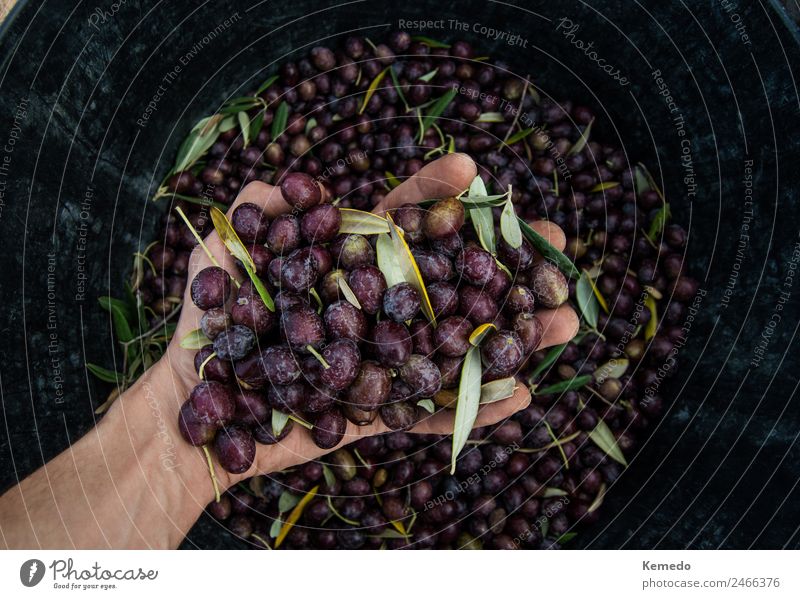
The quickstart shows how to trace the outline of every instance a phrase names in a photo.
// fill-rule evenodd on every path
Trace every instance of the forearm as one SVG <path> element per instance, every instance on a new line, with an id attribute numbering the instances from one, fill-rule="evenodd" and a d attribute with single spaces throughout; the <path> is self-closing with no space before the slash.
<path id="1" fill-rule="evenodd" d="M 176 547 L 214 495 L 201 452 L 182 443 L 175 426 L 177 418 L 168 404 L 147 400 L 157 386 L 149 373 L 120 398 L 100 424 L 75 444 L 0 498 L 0 526 L 5 544 L 11 548 L 163 548 Z"/>

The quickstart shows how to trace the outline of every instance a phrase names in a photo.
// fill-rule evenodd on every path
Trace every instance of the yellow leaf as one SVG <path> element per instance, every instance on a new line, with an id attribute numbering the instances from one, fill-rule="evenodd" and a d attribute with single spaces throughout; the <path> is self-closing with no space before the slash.
<path id="1" fill-rule="evenodd" d="M 645 340 L 651 340 L 655 335 L 658 327 L 657 308 L 656 301 L 652 296 L 648 295 L 644 300 L 645 305 L 650 311 L 650 319 L 647 323 L 645 329 Z"/>
<path id="2" fill-rule="evenodd" d="M 306 494 L 293 509 L 288 518 L 281 528 L 275 542 L 275 550 L 279 547 L 294 525 L 298 521 L 306 506 L 315 496 L 319 488 L 319 484 L 306 493 Z"/>
<path id="3" fill-rule="evenodd" d="M 396 521 L 392 520 L 391 523 L 397 531 L 405 537 L 409 536 L 408 535 L 404 525 L 401 521 Z"/>
<path id="4" fill-rule="evenodd" d="M 224 213 L 217 208 L 212 206 L 210 212 L 215 229 L 228 250 L 232 255 L 245 265 L 256 271 L 252 258 L 236 232 Z"/>
<path id="5" fill-rule="evenodd" d="M 345 297 L 345 299 L 355 307 L 361 311 L 362 307 L 355 294 L 343 276 L 338 278 L 338 285 L 340 289 Z"/>
<path id="6" fill-rule="evenodd" d="M 387 180 L 389 188 L 393 189 L 397 187 L 401 184 L 400 180 L 392 173 L 389 171 L 385 171 L 385 176 Z"/>
<path id="7" fill-rule="evenodd" d="M 196 350 L 212 343 L 205 335 L 202 330 L 203 329 L 198 328 L 186 334 L 179 342 L 180 347 L 184 349 L 191 349 Z"/>
<path id="8" fill-rule="evenodd" d="M 370 235 L 390 232 L 388 224 L 384 218 L 370 212 L 347 208 L 340 208 L 340 212 L 342 219 L 339 233 L 352 234 Z"/>
<path id="9" fill-rule="evenodd" d="M 620 185 L 620 182 L 607 181 L 598 184 L 593 187 L 589 190 L 589 193 L 594 193 L 614 188 Z"/>
<path id="10" fill-rule="evenodd" d="M 469 342 L 474 346 L 479 346 L 482 341 L 485 337 L 492 329 L 496 329 L 496 326 L 492 323 L 484 323 L 477 327 L 472 333 L 469 338 Z"/>
<path id="11" fill-rule="evenodd" d="M 383 79 L 391 67 L 392 66 L 388 66 L 376 76 L 374 80 L 370 84 L 366 92 L 365 98 L 359 111 L 359 114 L 363 114 L 366 108 L 368 103 L 380 84 Z"/>
<path id="12" fill-rule="evenodd" d="M 399 266 L 407 283 L 414 287 L 420 296 L 421 302 L 421 309 L 430 322 L 436 327 L 436 322 L 434 312 L 420 272 L 412 253 L 403 236 L 400 230 L 394 223 L 390 215 L 387 214 L 386 221 L 389 227 L 389 233 L 393 243 L 396 252 L 397 260 Z"/>

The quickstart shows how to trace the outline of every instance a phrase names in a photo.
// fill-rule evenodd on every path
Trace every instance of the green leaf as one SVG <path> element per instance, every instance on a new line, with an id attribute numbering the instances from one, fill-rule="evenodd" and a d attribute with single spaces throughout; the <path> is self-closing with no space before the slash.
<path id="1" fill-rule="evenodd" d="M 419 35 L 411 37 L 412 41 L 420 42 L 432 48 L 448 48 L 452 47 L 447 43 L 441 42 L 425 36 Z"/>
<path id="2" fill-rule="evenodd" d="M 340 233 L 367 235 L 371 235 L 389 232 L 389 225 L 385 218 L 369 212 L 354 209 L 344 208 L 340 209 L 341 218 Z"/>
<path id="3" fill-rule="evenodd" d="M 665 226 L 669 221 L 672 215 L 669 203 L 664 203 L 660 209 L 655 214 L 648 230 L 648 237 L 655 243 L 656 239 L 660 237 Z"/>
<path id="4" fill-rule="evenodd" d="M 276 438 L 280 436 L 289 420 L 289 414 L 273 409 L 271 417 L 271 423 L 273 434 Z"/>
<path id="5" fill-rule="evenodd" d="M 560 251 L 553 246 L 543 237 L 535 231 L 522 219 L 518 218 L 521 230 L 525 237 L 541 255 L 553 263 L 566 275 L 571 278 L 575 278 L 579 277 L 580 273 L 571 260 Z"/>
<path id="6" fill-rule="evenodd" d="M 383 274 L 388 288 L 405 281 L 403 273 L 399 266 L 395 253 L 394 245 L 388 233 L 383 233 L 377 236 L 376 245 L 376 254 L 378 267 Z"/>
<path id="7" fill-rule="evenodd" d="M 582 375 L 571 379 L 562 381 L 545 387 L 541 389 L 535 389 L 534 394 L 537 395 L 547 395 L 560 394 L 565 392 L 582 388 L 592 380 L 592 375 Z"/>
<path id="8" fill-rule="evenodd" d="M 568 492 L 559 488 L 551 487 L 546 487 L 543 492 L 542 496 L 545 498 L 558 497 L 567 496 Z"/>
<path id="9" fill-rule="evenodd" d="M 275 549 L 278 548 L 289 533 L 291 529 L 300 518 L 306 506 L 315 496 L 319 488 L 319 485 L 317 485 L 310 490 L 309 490 L 296 506 L 294 507 L 287 520 L 283 525 L 275 541 Z"/>
<path id="10" fill-rule="evenodd" d="M 619 378 L 625 374 L 629 366 L 629 360 L 625 358 L 615 358 L 598 367 L 592 375 L 595 381 L 599 384 L 610 378 Z"/>
<path id="11" fill-rule="evenodd" d="M 490 206 L 484 206 L 482 207 L 469 209 L 469 215 L 481 246 L 487 251 L 494 255 L 496 252 L 496 243 L 492 207 Z"/>
<path id="12" fill-rule="evenodd" d="M 386 220 L 389 226 L 389 233 L 394 247 L 396 260 L 406 282 L 412 286 L 418 293 L 420 301 L 420 309 L 426 317 L 435 327 L 436 323 L 435 315 L 433 309 L 425 284 L 418 266 L 410 248 L 389 214 L 388 214 Z"/>
<path id="13" fill-rule="evenodd" d="M 289 113 L 289 108 L 286 102 L 281 102 L 275 112 L 271 128 L 271 141 L 275 141 L 284 131 L 287 124 Z"/>
<path id="14" fill-rule="evenodd" d="M 282 527 L 283 522 L 280 518 L 274 519 L 270 528 L 269 535 L 273 539 L 277 537 Z"/>
<path id="15" fill-rule="evenodd" d="M 482 369 L 480 351 L 478 347 L 472 346 L 468 351 L 463 362 L 459 385 L 452 443 L 452 451 L 451 474 L 455 473 L 457 457 L 465 445 L 471 432 L 477 416 L 481 397 L 481 385 Z"/>
<path id="16" fill-rule="evenodd" d="M 564 545 L 566 544 L 577 536 L 577 532 L 566 532 L 559 536 L 555 541 L 560 545 Z"/>
<path id="17" fill-rule="evenodd" d="M 91 363 L 87 363 L 86 366 L 89 371 L 96 377 L 105 382 L 112 383 L 118 383 L 122 379 L 122 375 L 120 375 L 114 371 L 106 369 L 97 365 Z"/>
<path id="18" fill-rule="evenodd" d="M 285 491 L 279 496 L 278 506 L 279 512 L 283 514 L 290 510 L 300 502 L 300 496 L 294 494 L 287 491 Z"/>
<path id="19" fill-rule="evenodd" d="M 98 298 L 98 302 L 103 309 L 110 312 L 115 308 L 121 311 L 126 319 L 127 320 L 132 323 L 134 320 L 135 311 L 131 310 L 130 304 L 122 300 L 108 296 L 102 296 Z"/>
<path id="20" fill-rule="evenodd" d="M 598 321 L 600 306 L 594 293 L 593 286 L 588 274 L 584 271 L 580 276 L 576 285 L 576 301 L 585 321 L 592 329 L 596 329 Z"/>
<path id="21" fill-rule="evenodd" d="M 509 194 L 509 197 L 506 202 L 501 213 L 500 222 L 501 233 L 505 241 L 513 248 L 519 248 L 522 244 L 522 234 L 517 216 Z"/>
<path id="22" fill-rule="evenodd" d="M 536 128 L 527 128 L 516 133 L 508 138 L 503 144 L 507 146 L 510 146 L 524 139 L 534 132 Z"/>
<path id="23" fill-rule="evenodd" d="M 582 151 L 588 142 L 591 132 L 594 121 L 594 116 L 589 123 L 585 128 L 576 142 L 569 150 L 568 155 L 572 155 L 577 154 Z"/>
<path id="24" fill-rule="evenodd" d="M 279 76 L 274 74 L 261 84 L 254 94 L 257 96 L 259 96 L 278 80 Z"/>
<path id="25" fill-rule="evenodd" d="M 202 330 L 199 328 L 191 331 L 182 338 L 179 343 L 180 347 L 184 349 L 192 349 L 196 350 L 212 343 L 205 335 Z"/>
<path id="26" fill-rule="evenodd" d="M 397 92 L 399 97 L 405 106 L 406 110 L 409 110 L 409 106 L 407 101 L 402 90 L 402 87 L 399 81 L 396 73 L 393 67 L 391 67 L 389 73 L 392 78 L 394 86 Z"/>
<path id="27" fill-rule="evenodd" d="M 470 184 L 467 192 L 468 196 L 479 197 L 486 197 L 488 193 L 484 182 L 480 175 L 476 175 Z"/>
<path id="28" fill-rule="evenodd" d="M 588 433 L 589 438 L 602 450 L 610 457 L 624 466 L 628 465 L 615 437 L 604 420 L 600 419 L 594 429 Z"/>
<path id="29" fill-rule="evenodd" d="M 649 179 L 645 173 L 644 167 L 640 164 L 633 168 L 633 175 L 634 189 L 637 195 L 640 195 L 652 189 Z"/>
<path id="30" fill-rule="evenodd" d="M 237 118 L 243 137 L 243 142 L 245 147 L 249 145 L 250 139 L 250 119 L 245 111 L 240 111 L 242 112 L 237 113 Z"/>
<path id="31" fill-rule="evenodd" d="M 256 139 L 262 128 L 264 119 L 264 111 L 260 110 L 252 120 L 250 126 L 249 135 L 251 140 L 256 140 Z"/>
<path id="32" fill-rule="evenodd" d="M 108 303 L 104 308 L 110 311 L 114 327 L 114 331 L 119 341 L 124 342 L 130 341 L 134 337 L 129 319 L 130 315 L 126 305 L 121 301 L 114 298 L 108 298 Z"/>
<path id="33" fill-rule="evenodd" d="M 534 380 L 555 362 L 560 356 L 566 348 L 567 343 L 552 347 L 531 373 L 528 378 L 528 384 L 533 384 Z"/>
<path id="34" fill-rule="evenodd" d="M 192 131 L 185 139 L 179 148 L 173 172 L 178 172 L 186 170 L 196 162 L 213 144 L 219 136 L 219 123 L 222 119 L 222 115 L 215 115 L 202 126 Z M 213 121 L 216 117 L 220 117 Z"/>
<path id="35" fill-rule="evenodd" d="M 650 318 L 645 327 L 645 340 L 651 340 L 655 335 L 658 328 L 658 315 L 656 302 L 652 295 L 648 294 L 644 301 L 645 306 L 650 310 Z"/>
<path id="36" fill-rule="evenodd" d="M 419 77 L 418 79 L 425 82 L 430 82 L 436 75 L 439 69 L 437 68 Z"/>
<path id="37" fill-rule="evenodd" d="M 236 127 L 237 123 L 237 119 L 235 115 L 230 115 L 225 118 L 220 122 L 219 127 L 219 131 L 222 133 L 229 131 Z"/>
<path id="38" fill-rule="evenodd" d="M 513 395 L 517 385 L 516 379 L 513 376 L 488 382 L 481 386 L 480 405 L 487 404 L 505 399 Z"/>
<path id="39" fill-rule="evenodd" d="M 420 143 L 424 138 L 425 132 L 429 129 L 442 114 L 455 97 L 457 93 L 457 89 L 450 89 L 433 104 L 426 115 L 421 118 L 420 129 Z"/>
<path id="40" fill-rule="evenodd" d="M 393 189 L 397 187 L 401 184 L 400 180 L 392 173 L 389 171 L 385 171 L 385 175 L 389 188 L 389 189 Z"/>
<path id="41" fill-rule="evenodd" d="M 503 114 L 498 112 L 487 112 L 485 113 L 481 113 L 476 121 L 476 122 L 487 123 L 502 123 L 505 119 Z"/>
<path id="42" fill-rule="evenodd" d="M 435 406 L 434 402 L 430 399 L 422 399 L 417 402 L 417 406 L 421 407 L 430 413 L 433 414 L 435 410 Z"/>
<path id="43" fill-rule="evenodd" d="M 336 483 L 336 478 L 333 472 L 327 464 L 322 464 L 323 475 L 327 486 L 330 488 L 334 488 Z"/>

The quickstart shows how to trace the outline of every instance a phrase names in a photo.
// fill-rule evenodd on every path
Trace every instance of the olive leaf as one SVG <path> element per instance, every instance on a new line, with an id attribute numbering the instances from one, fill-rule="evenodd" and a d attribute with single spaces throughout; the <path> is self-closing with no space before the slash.
<path id="1" fill-rule="evenodd" d="M 599 183 L 594 186 L 590 189 L 589 188 L 589 193 L 596 193 L 617 187 L 621 184 L 619 182 L 609 181 Z"/>
<path id="2" fill-rule="evenodd" d="M 553 384 L 540 389 L 536 388 L 533 393 L 536 395 L 550 395 L 563 393 L 582 388 L 592 380 L 592 375 L 582 375 Z"/>
<path id="3" fill-rule="evenodd" d="M 536 378 L 554 363 L 560 356 L 566 348 L 567 344 L 563 344 L 552 347 L 530 374 L 528 378 L 528 383 L 532 384 Z"/>
<path id="4" fill-rule="evenodd" d="M 334 474 L 328 465 L 323 463 L 322 466 L 323 474 L 326 484 L 330 488 L 334 488 L 336 483 L 336 479 Z"/>
<path id="5" fill-rule="evenodd" d="M 123 377 L 115 371 L 109 370 L 97 365 L 90 363 L 86 363 L 87 369 L 96 377 L 105 382 L 117 384 L 120 380 Z"/>
<path id="6" fill-rule="evenodd" d="M 467 192 L 468 196 L 479 197 L 486 197 L 488 194 L 487 189 L 483 180 L 480 175 L 476 175 L 471 182 Z"/>
<path id="7" fill-rule="evenodd" d="M 362 104 L 359 110 L 358 114 L 363 114 L 370 100 L 374 94 L 383 79 L 391 68 L 391 66 L 387 66 L 375 77 L 368 87 Z"/>
<path id="8" fill-rule="evenodd" d="M 271 425 L 273 434 L 276 438 L 280 436 L 289 420 L 289 414 L 273 409 L 271 417 Z"/>
<path id="9" fill-rule="evenodd" d="M 338 286 L 347 301 L 355 307 L 361 311 L 362 307 L 360 303 L 352 289 L 349 285 L 343 276 L 337 279 Z"/>
<path id="10" fill-rule="evenodd" d="M 600 306 L 594 293 L 593 284 L 588 274 L 584 271 L 578 280 L 575 292 L 577 304 L 584 319 L 592 329 L 596 329 L 598 322 L 599 310 Z"/>
<path id="11" fill-rule="evenodd" d="M 648 178 L 645 174 L 645 170 L 641 163 L 633 168 L 633 177 L 634 189 L 637 195 L 640 195 L 652 189 Z"/>
<path id="12" fill-rule="evenodd" d="M 255 141 L 257 137 L 261 131 L 263 125 L 264 119 L 264 111 L 260 110 L 252 120 L 250 124 L 249 135 L 251 140 Z"/>
<path id="13" fill-rule="evenodd" d="M 479 117 L 476 120 L 476 122 L 485 123 L 500 123 L 504 122 L 504 114 L 497 112 L 488 112 L 484 113 L 481 113 Z"/>
<path id="14" fill-rule="evenodd" d="M 282 527 L 275 541 L 275 548 L 277 549 L 289 533 L 291 529 L 301 516 L 306 506 L 314 497 L 319 489 L 319 485 L 317 485 L 309 491 L 306 494 L 294 508 L 286 521 Z"/>
<path id="15" fill-rule="evenodd" d="M 557 448 L 560 454 L 566 470 L 570 469 L 569 468 L 569 461 L 563 448 L 562 444 L 560 443 L 558 438 L 555 434 L 550 424 L 546 420 L 542 420 L 542 421 L 552 441 L 551 445 Z"/>
<path id="16" fill-rule="evenodd" d="M 519 248 L 522 244 L 522 233 L 520 227 L 511 199 L 510 192 L 501 213 L 500 222 L 500 227 L 503 238 L 512 248 Z"/>
<path id="17" fill-rule="evenodd" d="M 271 141 L 275 141 L 283 133 L 286 128 L 289 114 L 289 108 L 287 102 L 282 102 L 276 109 L 271 127 Z"/>
<path id="18" fill-rule="evenodd" d="M 624 358 L 614 358 L 597 368 L 592 375 L 595 381 L 599 384 L 610 378 L 619 378 L 625 374 L 629 366 L 629 360 Z"/>
<path id="19" fill-rule="evenodd" d="M 657 305 L 655 300 L 652 295 L 647 295 L 644 301 L 645 306 L 650 310 L 650 318 L 645 327 L 645 340 L 651 340 L 655 335 L 658 328 L 658 318 Z"/>
<path id="20" fill-rule="evenodd" d="M 662 207 L 656 212 L 650 225 L 648 232 L 648 236 L 651 241 L 655 243 L 655 241 L 662 233 L 664 228 L 672 216 L 670 206 L 668 203 L 663 203 Z"/>
<path id="21" fill-rule="evenodd" d="M 433 414 L 435 410 L 435 406 L 434 402 L 430 399 L 420 399 L 416 405 L 424 409 L 429 413 Z"/>
<path id="22" fill-rule="evenodd" d="M 399 228 L 394 223 L 390 215 L 387 213 L 386 221 L 389 226 L 389 234 L 393 243 L 396 259 L 405 281 L 415 288 L 420 297 L 420 306 L 423 313 L 434 326 L 436 326 L 436 319 L 430 299 L 420 271 L 415 259 Z"/>
<path id="23" fill-rule="evenodd" d="M 264 92 L 274 83 L 278 80 L 279 76 L 278 75 L 274 75 L 270 77 L 259 86 L 255 93 L 256 97 L 260 95 Z"/>
<path id="24" fill-rule="evenodd" d="M 373 213 L 349 208 L 340 208 L 341 222 L 339 233 L 346 234 L 372 235 L 389 232 L 389 226 L 386 219 Z"/>
<path id="25" fill-rule="evenodd" d="M 256 273 L 256 269 L 252 258 L 224 213 L 213 206 L 210 211 L 211 217 L 216 231 L 230 253 L 241 262 L 243 267 L 264 304 L 270 311 L 275 312 L 275 307 L 274 302 L 265 286 Z"/>
<path id="26" fill-rule="evenodd" d="M 551 487 L 546 487 L 542 493 L 542 497 L 546 498 L 559 497 L 568 495 L 568 492 L 559 488 Z"/>
<path id="27" fill-rule="evenodd" d="M 120 300 L 106 296 L 97 299 L 102 307 L 110 312 L 114 327 L 114 331 L 118 339 L 123 342 L 130 341 L 134 336 L 131 327 L 132 316 L 127 306 Z"/>
<path id="28" fill-rule="evenodd" d="M 269 535 L 273 539 L 277 537 L 280 532 L 283 522 L 280 518 L 274 519 L 270 528 Z"/>
<path id="29" fill-rule="evenodd" d="M 459 197 L 460 201 L 465 204 L 465 208 L 484 207 L 484 206 L 497 207 L 504 205 L 507 194 L 497 194 L 499 195 L 476 196 L 468 195 Z M 431 203 L 435 203 L 435 199 L 434 201 Z"/>
<path id="30" fill-rule="evenodd" d="M 411 109 L 410 108 L 403 93 L 402 88 L 396 73 L 392 65 L 389 71 L 395 88 L 398 94 L 398 96 L 404 105 L 407 112 Z"/>
<path id="31" fill-rule="evenodd" d="M 588 143 L 594 121 L 594 116 L 589 123 L 585 128 L 576 142 L 569 150 L 568 155 L 572 155 L 580 153 Z"/>
<path id="32" fill-rule="evenodd" d="M 432 48 L 451 48 L 450 44 L 449 44 L 435 40 L 426 36 L 419 35 L 411 37 L 412 41 L 420 42 Z"/>
<path id="33" fill-rule="evenodd" d="M 527 128 L 519 131 L 500 144 L 500 146 L 505 145 L 510 146 L 524 139 L 534 132 L 536 128 Z"/>
<path id="34" fill-rule="evenodd" d="M 577 532 L 566 532 L 559 536 L 556 541 L 559 545 L 563 545 L 567 543 L 573 539 L 577 536 Z"/>
<path id="35" fill-rule="evenodd" d="M 172 173 L 182 172 L 192 166 L 214 143 L 217 139 L 220 133 L 218 125 L 222 118 L 222 115 L 214 115 L 221 117 L 206 131 L 206 126 L 214 121 L 208 121 L 202 126 L 191 131 L 182 143 L 178 151 L 175 164 L 172 170 Z"/>
<path id="36" fill-rule="evenodd" d="M 614 435 L 604 420 L 600 419 L 595 428 L 588 432 L 588 437 L 602 450 L 610 457 L 624 466 L 628 465 Z"/>
<path id="37" fill-rule="evenodd" d="M 515 391 L 517 383 L 515 377 L 508 377 L 501 379 L 491 381 L 482 385 L 481 390 L 480 403 L 481 405 L 493 403 L 511 397 Z"/>
<path id="38" fill-rule="evenodd" d="M 438 66 L 437 68 L 419 77 L 418 79 L 425 82 L 429 82 L 435 77 L 438 72 Z"/>
<path id="39" fill-rule="evenodd" d="M 469 339 L 470 344 L 477 347 L 491 330 L 496 330 L 497 328 L 494 323 L 484 323 L 479 326 L 475 328 L 473 332 L 470 334 Z"/>
<path id="40" fill-rule="evenodd" d="M 576 278 L 581 274 L 569 258 L 556 248 L 549 243 L 546 239 L 534 230 L 522 219 L 518 217 L 519 225 L 524 236 L 531 244 L 543 257 L 552 262 L 566 275 L 571 278 Z"/>
<path id="41" fill-rule="evenodd" d="M 386 279 L 387 287 L 391 287 L 405 281 L 403 273 L 398 264 L 392 240 L 389 234 L 383 233 L 377 236 L 376 247 L 377 264 Z"/>
<path id="42" fill-rule="evenodd" d="M 400 180 L 392 173 L 389 171 L 385 171 L 385 175 L 389 188 L 389 189 L 393 189 L 397 187 L 401 184 Z"/>
<path id="43" fill-rule="evenodd" d="M 213 265 L 218 267 L 220 266 L 213 254 L 206 245 L 204 241 L 200 236 L 179 205 L 175 210 L 183 220 L 187 227 L 197 241 L 199 246 L 203 249 L 210 261 Z"/>
<path id="44" fill-rule="evenodd" d="M 240 111 L 242 112 L 237 113 L 237 117 L 238 123 L 242 132 L 243 138 L 243 142 L 245 147 L 249 145 L 250 141 L 250 119 L 245 111 Z"/>
<path id="45" fill-rule="evenodd" d="M 482 207 L 469 208 L 469 215 L 481 245 L 485 250 L 493 254 L 496 254 L 496 243 L 493 214 L 491 206 L 480 206 Z M 467 193 L 469 196 L 460 198 L 463 203 L 471 202 L 474 203 L 482 199 L 487 201 L 489 197 L 484 182 L 480 176 L 476 176 L 471 183 Z"/>
<path id="46" fill-rule="evenodd" d="M 222 120 L 219 125 L 219 131 L 222 133 L 226 132 L 235 128 L 237 124 L 237 119 L 235 115 L 229 115 Z"/>
<path id="47" fill-rule="evenodd" d="M 608 315 L 610 312 L 609 308 L 605 299 L 600 292 L 595 282 L 591 272 L 585 270 L 583 271 L 586 276 L 594 294 L 599 304 Z"/>
<path id="48" fill-rule="evenodd" d="M 433 104 L 427 113 L 423 116 L 420 115 L 420 134 L 419 139 L 422 143 L 426 132 L 444 112 L 447 107 L 453 100 L 457 94 L 457 90 L 451 88 Z"/>
<path id="49" fill-rule="evenodd" d="M 340 513 L 336 508 L 334 504 L 330 495 L 326 497 L 330 511 L 339 519 L 344 522 L 353 526 L 359 526 L 359 522 L 347 518 Z"/>
<path id="50" fill-rule="evenodd" d="M 462 367 L 459 384 L 452 442 L 452 451 L 451 474 L 455 473 L 457 457 L 465 445 L 471 432 L 477 416 L 481 397 L 481 385 L 482 369 L 480 351 L 478 347 L 472 346 L 467 352 Z"/>
<path id="51" fill-rule="evenodd" d="M 292 493 L 288 491 L 284 491 L 280 496 L 278 502 L 278 507 L 279 513 L 286 513 L 298 504 L 301 498 L 300 496 Z"/>
<path id="52" fill-rule="evenodd" d="M 607 488 L 605 483 L 601 483 L 596 497 L 591 504 L 587 507 L 587 513 L 591 513 L 597 510 L 602 505 Z"/>
<path id="53" fill-rule="evenodd" d="M 206 207 L 210 206 L 214 206 L 222 210 L 227 210 L 227 206 L 224 204 L 208 199 L 210 198 L 202 197 L 199 198 L 171 192 L 167 194 L 171 198 L 185 201 L 194 204 Z"/>
<path id="54" fill-rule="evenodd" d="M 198 328 L 186 334 L 180 341 L 179 346 L 184 349 L 188 349 L 197 350 L 212 343 L 205 335 L 202 330 L 203 329 Z"/>

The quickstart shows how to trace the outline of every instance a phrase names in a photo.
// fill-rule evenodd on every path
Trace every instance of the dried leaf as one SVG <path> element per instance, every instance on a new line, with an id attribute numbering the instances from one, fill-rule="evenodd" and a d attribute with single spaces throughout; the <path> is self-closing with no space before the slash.
<path id="1" fill-rule="evenodd" d="M 361 311 L 362 307 L 355 294 L 349 285 L 344 277 L 339 277 L 337 280 L 339 288 L 342 292 L 345 297 L 345 299 L 355 307 Z"/>
<path id="2" fill-rule="evenodd" d="M 605 483 L 601 483 L 598 493 L 596 497 L 593 502 L 589 505 L 587 509 L 587 513 L 591 513 L 595 511 L 602 505 L 607 488 Z"/>
<path id="3" fill-rule="evenodd" d="M 482 405 L 497 402 L 512 396 L 516 390 L 517 382 L 513 376 L 488 382 L 481 386 L 480 404 Z"/>
<path id="4" fill-rule="evenodd" d="M 594 429 L 588 432 L 589 438 L 602 450 L 613 459 L 626 467 L 627 463 L 614 435 L 604 420 L 600 419 Z"/>
<path id="5" fill-rule="evenodd" d="M 484 323 L 479 326 L 475 328 L 469 337 L 469 341 L 473 346 L 478 347 L 483 340 L 490 331 L 497 328 L 494 323 Z"/>
<path id="6" fill-rule="evenodd" d="M 596 193 L 617 187 L 621 184 L 619 182 L 609 181 L 599 183 L 590 189 L 589 188 L 589 193 Z"/>
<path id="7" fill-rule="evenodd" d="M 286 521 L 283 525 L 276 539 L 275 544 L 276 549 L 280 546 L 294 525 L 300 518 L 306 506 L 314 497 L 319 489 L 319 484 L 307 492 L 303 498 L 294 508 Z"/>
<path id="8" fill-rule="evenodd" d="M 397 187 L 401 184 L 400 180 L 392 173 L 389 171 L 385 171 L 385 175 L 389 189 L 393 189 Z"/>
<path id="9" fill-rule="evenodd" d="M 359 111 L 359 114 L 363 114 L 370 100 L 387 73 L 391 68 L 391 66 L 387 66 L 374 78 L 367 89 L 363 102 Z"/>
<path id="10" fill-rule="evenodd" d="M 340 208 L 340 213 L 342 218 L 339 233 L 346 234 L 372 235 L 389 232 L 389 227 L 386 219 L 370 212 L 347 208 Z"/>
<path id="11" fill-rule="evenodd" d="M 650 340 L 655 336 L 658 328 L 658 314 L 656 300 L 649 294 L 644 301 L 645 306 L 650 310 L 650 318 L 645 327 L 645 340 Z"/>
<path id="12" fill-rule="evenodd" d="M 451 474 L 455 473 L 457 457 L 465 445 L 471 432 L 477 416 L 481 397 L 481 386 L 482 368 L 479 348 L 473 346 L 468 350 L 463 363 L 460 377 L 452 443 L 452 453 Z"/>

